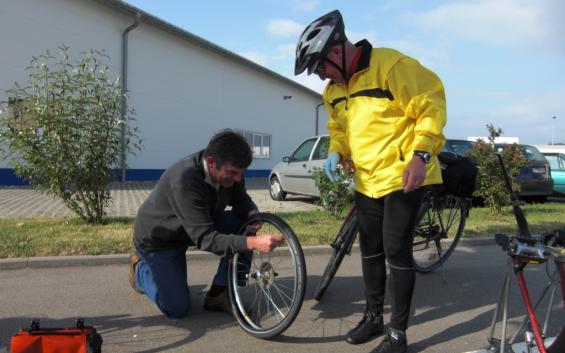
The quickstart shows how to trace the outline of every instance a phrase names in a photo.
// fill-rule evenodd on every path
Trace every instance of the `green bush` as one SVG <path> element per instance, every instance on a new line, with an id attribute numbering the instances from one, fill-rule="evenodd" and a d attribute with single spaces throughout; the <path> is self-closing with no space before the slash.
<path id="1" fill-rule="evenodd" d="M 314 168 L 312 174 L 315 184 L 320 192 L 320 205 L 332 216 L 339 218 L 344 209 L 350 205 L 353 200 L 354 195 L 353 182 L 354 173 L 345 168 L 344 169 L 340 163 L 336 172 L 336 181 L 330 181 L 322 168 Z"/>
<path id="2" fill-rule="evenodd" d="M 503 207 L 510 204 L 510 198 L 500 164 L 499 160 L 495 153 L 497 152 L 494 147 L 494 139 L 502 134 L 502 130 L 495 128 L 492 124 L 488 124 L 487 128 L 489 131 L 489 142 L 480 139 L 474 147 L 467 155 L 475 159 L 478 165 L 477 186 L 473 195 L 484 200 L 485 205 L 494 213 L 500 213 Z M 521 168 L 527 164 L 527 159 L 522 156 L 518 145 L 514 144 L 508 144 L 502 151 L 502 158 L 506 169 L 511 180 L 512 189 L 518 193 L 520 190 L 520 185 L 516 180 Z"/>
<path id="3" fill-rule="evenodd" d="M 70 62 L 68 46 L 60 47 L 56 58 L 49 51 L 32 59 L 26 70 L 29 82 L 24 86 L 15 83 L 13 88 L 6 90 L 9 102 L 2 102 L 2 112 L 0 120 L 0 145 L 15 173 L 25 179 L 36 189 L 59 197 L 73 211 L 88 223 L 102 223 L 106 215 L 105 209 L 111 201 L 108 184 L 113 178 L 122 152 L 131 153 L 140 148 L 140 141 L 137 136 L 137 129 L 130 124 L 133 120 L 133 110 L 128 110 L 122 119 L 122 101 L 125 97 L 119 81 L 112 81 L 109 76 L 108 57 L 101 52 L 92 50 L 82 54 L 76 63 Z"/>

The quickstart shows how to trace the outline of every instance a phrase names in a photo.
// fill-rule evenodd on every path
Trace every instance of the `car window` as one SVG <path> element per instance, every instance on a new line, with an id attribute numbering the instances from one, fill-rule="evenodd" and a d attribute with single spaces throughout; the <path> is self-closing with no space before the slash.
<path id="1" fill-rule="evenodd" d="M 559 164 L 558 156 L 554 155 L 546 155 L 545 157 L 549 163 L 552 170 L 558 170 L 560 169 Z"/>
<path id="2" fill-rule="evenodd" d="M 540 161 L 544 161 L 545 163 L 545 158 L 542 153 L 538 151 L 535 147 L 526 145 L 520 145 L 520 147 L 521 151 L 524 156 L 525 157 L 531 160 Z"/>
<path id="3" fill-rule="evenodd" d="M 328 136 L 324 136 L 320 138 L 320 140 L 317 145 L 312 158 L 314 160 L 326 159 L 327 157 L 329 146 L 330 139 Z"/>
<path id="4" fill-rule="evenodd" d="M 308 161 L 316 140 L 316 138 L 315 138 L 304 141 L 299 147 L 298 147 L 292 155 L 290 162 L 297 162 Z"/>

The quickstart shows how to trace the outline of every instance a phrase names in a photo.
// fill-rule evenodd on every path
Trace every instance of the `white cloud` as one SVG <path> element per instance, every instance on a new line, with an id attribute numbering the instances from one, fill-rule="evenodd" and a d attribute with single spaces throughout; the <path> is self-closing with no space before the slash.
<path id="1" fill-rule="evenodd" d="M 296 43 L 287 43 L 285 44 L 281 44 L 277 45 L 275 51 L 273 55 L 273 59 L 282 60 L 288 60 L 294 62 L 296 46 Z"/>
<path id="2" fill-rule="evenodd" d="M 558 0 L 541 0 L 537 1 L 517 0 L 475 0 L 456 3 L 449 3 L 427 12 L 407 15 L 406 21 L 417 28 L 439 31 L 448 36 L 466 40 L 477 41 L 494 45 L 502 45 L 526 48 L 555 48 L 556 45 L 565 50 L 563 35 L 565 28 L 565 2 Z"/>
<path id="3" fill-rule="evenodd" d="M 266 28 L 267 32 L 276 37 L 297 37 L 301 34 L 305 27 L 295 21 L 287 19 L 273 19 L 268 21 Z"/>
<path id="4" fill-rule="evenodd" d="M 319 0 L 293 0 L 292 3 L 292 9 L 293 11 L 302 12 L 308 12 L 313 10 L 318 7 L 318 6 L 320 2 Z"/>

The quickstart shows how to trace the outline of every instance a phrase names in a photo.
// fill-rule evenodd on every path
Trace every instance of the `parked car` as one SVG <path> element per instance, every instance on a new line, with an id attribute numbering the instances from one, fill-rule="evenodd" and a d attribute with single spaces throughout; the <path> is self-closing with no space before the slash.
<path id="1" fill-rule="evenodd" d="M 329 135 L 321 135 L 308 138 L 299 145 L 290 156 L 285 156 L 271 171 L 269 176 L 270 194 L 271 198 L 275 200 L 284 200 L 288 194 L 295 194 L 306 195 L 314 197 L 319 197 L 319 191 L 315 184 L 311 174 L 312 170 L 317 167 L 322 168 L 324 162 L 327 157 L 327 153 L 329 146 Z M 446 141 L 443 150 L 463 155 L 476 144 L 472 141 L 451 139 Z"/>
<path id="2" fill-rule="evenodd" d="M 551 176 L 551 170 L 549 162 L 539 150 L 533 146 L 520 144 L 518 145 L 523 157 L 527 158 L 530 162 L 527 166 L 521 168 L 518 178 L 520 185 L 520 191 L 518 195 L 522 199 L 529 201 L 542 203 L 546 201 L 548 196 L 552 195 L 553 189 L 553 182 Z M 495 148 L 500 152 L 504 148 L 505 144 L 495 144 Z"/>
<path id="3" fill-rule="evenodd" d="M 307 139 L 298 146 L 290 156 L 285 156 L 271 171 L 269 176 L 270 194 L 271 198 L 275 200 L 284 200 L 288 194 L 298 194 L 319 197 L 319 191 L 315 184 L 312 174 L 313 169 L 317 167 L 322 168 L 328 152 L 329 144 L 329 135 L 321 135 L 312 137 Z"/>
<path id="4" fill-rule="evenodd" d="M 455 139 L 447 139 L 444 145 L 443 150 L 444 151 L 451 152 L 455 153 L 459 155 L 464 155 L 470 150 L 471 150 L 476 143 L 472 141 Z"/>
<path id="5" fill-rule="evenodd" d="M 551 169 L 551 177 L 553 181 L 553 194 L 560 196 L 565 196 L 565 154 L 561 153 L 551 152 L 542 152 L 545 157 L 548 161 L 550 165 Z"/>

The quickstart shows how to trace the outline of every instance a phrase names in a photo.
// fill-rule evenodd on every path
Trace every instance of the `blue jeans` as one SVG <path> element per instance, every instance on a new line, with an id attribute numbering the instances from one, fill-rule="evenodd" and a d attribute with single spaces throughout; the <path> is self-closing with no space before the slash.
<path id="1" fill-rule="evenodd" d="M 191 296 L 187 281 L 187 270 L 186 247 L 171 249 L 146 251 L 136 246 L 137 252 L 141 259 L 136 266 L 135 275 L 136 286 L 144 291 L 147 295 L 168 318 L 180 318 L 185 316 L 189 313 L 191 306 Z M 220 232 L 228 234 L 234 234 L 238 232 L 245 222 L 238 218 L 229 211 L 225 211 L 221 219 L 215 223 L 215 229 Z M 213 284 L 226 286 L 228 282 L 229 258 L 224 256 L 220 260 L 217 272 L 213 280 Z M 247 262 L 244 266 L 248 270 L 251 259 L 249 255 L 240 260 Z"/>

